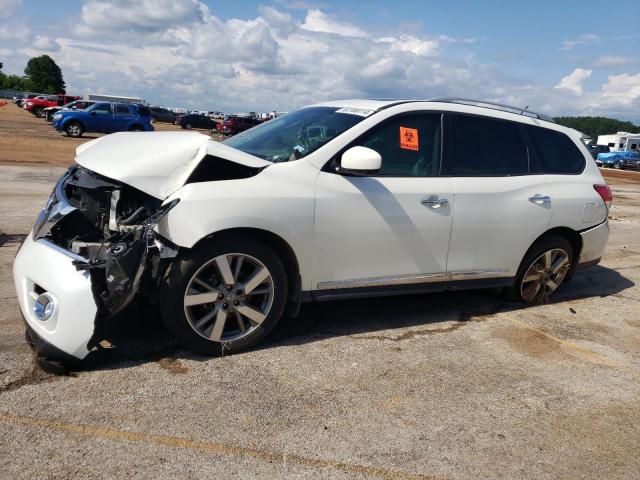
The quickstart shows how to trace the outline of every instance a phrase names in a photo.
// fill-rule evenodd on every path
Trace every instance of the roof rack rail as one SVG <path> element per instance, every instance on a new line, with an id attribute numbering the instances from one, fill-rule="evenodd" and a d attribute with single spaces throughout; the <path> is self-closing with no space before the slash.
<path id="1" fill-rule="evenodd" d="M 526 116 L 554 123 L 556 122 L 549 116 L 528 110 L 528 107 L 521 108 L 494 102 L 470 99 L 451 97 L 438 97 L 429 99 L 429 101 L 433 101 L 447 103 L 451 103 L 482 107 Z"/>

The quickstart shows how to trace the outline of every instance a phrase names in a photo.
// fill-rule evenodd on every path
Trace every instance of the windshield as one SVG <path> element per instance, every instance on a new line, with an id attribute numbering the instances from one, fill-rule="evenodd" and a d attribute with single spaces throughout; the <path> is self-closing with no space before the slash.
<path id="1" fill-rule="evenodd" d="M 313 107 L 302 109 L 272 120 L 250 129 L 223 142 L 229 146 L 250 154 L 275 163 L 299 159 L 308 155 L 366 118 L 355 114 L 337 112 L 339 108 L 329 107 Z"/>

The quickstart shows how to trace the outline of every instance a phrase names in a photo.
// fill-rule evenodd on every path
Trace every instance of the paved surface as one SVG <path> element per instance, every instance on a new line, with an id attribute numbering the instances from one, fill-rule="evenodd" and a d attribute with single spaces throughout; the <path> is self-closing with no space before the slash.
<path id="1" fill-rule="evenodd" d="M 480 291 L 329 303 L 305 308 L 300 318 L 283 323 L 272 339 L 261 348 L 243 354 L 213 359 L 195 357 L 177 347 L 159 323 L 157 313 L 140 308 L 114 320 L 102 350 L 92 353 L 83 370 L 66 377 L 50 377 L 35 368 L 25 342 L 11 277 L 11 264 L 17 248 L 62 170 L 57 168 L 0 165 L 0 478 L 150 478 L 169 476 L 187 478 L 639 478 L 640 469 L 640 183 L 615 185 L 616 200 L 611 215 L 612 237 L 602 265 L 577 275 L 551 304 L 525 308 L 503 302 L 494 291 Z"/>

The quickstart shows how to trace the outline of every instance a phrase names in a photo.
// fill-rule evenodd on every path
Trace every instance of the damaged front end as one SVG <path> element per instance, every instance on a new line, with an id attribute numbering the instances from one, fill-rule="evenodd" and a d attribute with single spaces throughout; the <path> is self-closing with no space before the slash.
<path id="1" fill-rule="evenodd" d="M 154 225 L 180 201 L 176 199 L 163 205 L 162 201 L 132 187 L 99 175 L 83 167 L 75 166 L 66 172 L 56 186 L 44 209 L 39 216 L 33 229 L 33 240 L 49 243 L 74 257 L 73 264 L 78 271 L 86 272 L 90 275 L 91 288 L 97 309 L 95 324 L 96 328 L 100 320 L 113 316 L 129 305 L 137 293 L 142 293 L 143 286 L 152 288 L 156 286 L 168 262 L 163 260 L 177 256 L 177 248 L 154 232 Z"/>

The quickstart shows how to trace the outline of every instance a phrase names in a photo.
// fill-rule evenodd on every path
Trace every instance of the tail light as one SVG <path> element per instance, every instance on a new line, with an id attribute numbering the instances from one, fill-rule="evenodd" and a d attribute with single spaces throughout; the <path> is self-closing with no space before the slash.
<path id="1" fill-rule="evenodd" d="M 609 186 L 605 184 L 597 184 L 593 186 L 596 191 L 600 196 L 609 210 L 610 206 L 611 207 L 613 196 L 612 192 Z"/>

